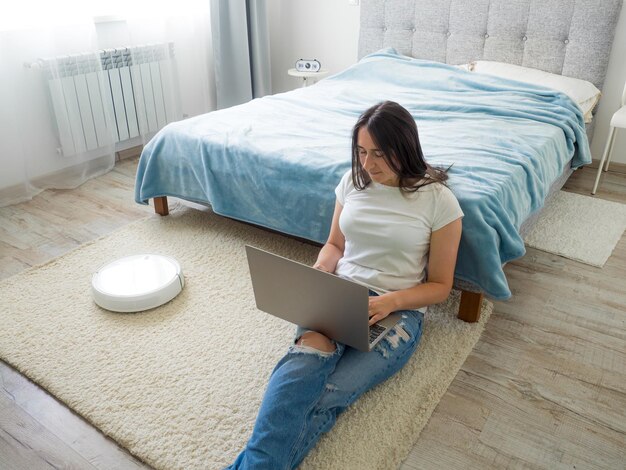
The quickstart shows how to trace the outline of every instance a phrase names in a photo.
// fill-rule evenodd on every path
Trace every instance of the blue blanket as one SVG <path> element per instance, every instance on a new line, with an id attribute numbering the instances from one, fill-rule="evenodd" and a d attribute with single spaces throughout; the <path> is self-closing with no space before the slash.
<path id="1" fill-rule="evenodd" d="M 568 164 L 577 167 L 591 161 L 582 113 L 576 104 L 563 94 L 543 87 L 465 71 L 449 65 L 408 58 L 388 49 L 367 56 L 346 70 L 313 86 L 254 100 L 246 104 L 170 124 L 159 132 L 145 147 L 138 166 L 135 200 L 144 204 L 151 198 L 165 195 L 210 204 L 216 213 L 322 243 L 328 236 L 334 203 L 334 188 L 350 165 L 350 132 L 359 115 L 370 106 L 385 99 L 399 102 L 411 112 L 417 122 L 424 153 L 429 163 L 444 167 L 451 166 L 449 183 L 465 214 L 461 244 L 455 278 L 474 283 L 493 299 L 507 299 L 511 294 L 501 265 L 526 253 L 519 229 L 523 221 L 542 207 L 551 183 L 561 175 Z"/>

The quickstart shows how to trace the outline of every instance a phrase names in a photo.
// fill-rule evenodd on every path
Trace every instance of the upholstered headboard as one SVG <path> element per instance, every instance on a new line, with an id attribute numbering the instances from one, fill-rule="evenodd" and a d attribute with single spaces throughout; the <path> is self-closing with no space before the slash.
<path id="1" fill-rule="evenodd" d="M 623 0 L 361 0 L 359 58 L 385 47 L 393 47 L 404 55 L 454 64 L 466 63 L 475 60 L 491 60 L 521 65 L 590 81 L 602 90 L 616 25 Z"/>

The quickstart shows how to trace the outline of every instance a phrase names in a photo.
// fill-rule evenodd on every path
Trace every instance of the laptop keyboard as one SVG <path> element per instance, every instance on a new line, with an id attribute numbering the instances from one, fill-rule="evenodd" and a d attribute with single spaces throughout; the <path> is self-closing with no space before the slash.
<path id="1" fill-rule="evenodd" d="M 385 330 L 385 327 L 383 327 L 378 324 L 373 324 L 369 329 L 369 342 L 370 344 L 374 342 Z"/>

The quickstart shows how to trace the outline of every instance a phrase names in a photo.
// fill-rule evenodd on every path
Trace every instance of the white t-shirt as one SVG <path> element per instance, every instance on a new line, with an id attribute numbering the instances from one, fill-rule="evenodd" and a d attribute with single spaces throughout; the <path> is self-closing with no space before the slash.
<path id="1" fill-rule="evenodd" d="M 338 202 L 343 206 L 339 221 L 340 228 L 345 237 L 344 256 L 339 260 L 335 273 L 368 287 L 379 294 L 409 288 L 425 281 L 431 233 L 463 216 L 459 203 L 451 190 L 442 184 L 436 183 L 429 184 L 408 195 L 402 194 L 399 188 L 372 182 L 363 190 L 355 190 L 350 170 L 342 178 L 335 191 Z"/>

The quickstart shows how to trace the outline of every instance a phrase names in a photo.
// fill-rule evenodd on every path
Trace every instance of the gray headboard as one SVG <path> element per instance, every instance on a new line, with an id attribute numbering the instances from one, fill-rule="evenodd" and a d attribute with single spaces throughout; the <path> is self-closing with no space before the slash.
<path id="1" fill-rule="evenodd" d="M 454 64 L 466 63 L 475 60 L 491 60 L 521 65 L 590 81 L 602 90 L 616 25 L 623 0 L 361 0 L 359 58 L 385 47 L 393 47 L 404 55 Z"/>

